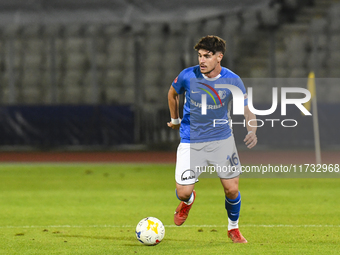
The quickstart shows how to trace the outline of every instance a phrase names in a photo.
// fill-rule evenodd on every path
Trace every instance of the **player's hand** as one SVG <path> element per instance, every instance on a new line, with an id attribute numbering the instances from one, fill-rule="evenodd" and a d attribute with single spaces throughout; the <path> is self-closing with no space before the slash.
<path id="1" fill-rule="evenodd" d="M 167 123 L 168 127 L 169 127 L 176 130 L 179 130 L 180 126 L 180 124 L 178 124 L 176 125 L 171 122 L 169 122 Z"/>
<path id="2" fill-rule="evenodd" d="M 254 132 L 249 132 L 251 133 L 248 133 L 245 137 L 244 141 L 247 147 L 248 148 L 250 149 L 254 147 L 257 143 L 257 138 L 256 134 L 252 133 Z"/>

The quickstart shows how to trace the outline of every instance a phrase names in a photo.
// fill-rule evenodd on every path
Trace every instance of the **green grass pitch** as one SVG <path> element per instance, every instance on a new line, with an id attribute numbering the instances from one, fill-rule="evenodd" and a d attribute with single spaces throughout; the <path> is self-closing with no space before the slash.
<path id="1" fill-rule="evenodd" d="M 245 244 L 233 244 L 227 237 L 227 214 L 224 208 L 224 197 L 222 187 L 218 178 L 202 178 L 196 186 L 197 196 L 188 219 L 183 226 L 178 227 L 173 224 L 173 214 L 178 202 L 175 194 L 174 165 L 150 164 L 0 164 L 0 254 L 96 254 L 100 255 L 107 254 L 338 254 L 340 250 L 340 179 L 331 178 L 317 179 L 241 178 L 240 183 L 242 202 L 240 228 L 249 243 Z M 166 229 L 165 238 L 159 245 L 150 247 L 141 245 L 135 237 L 135 226 L 143 218 L 149 216 L 158 217 L 164 224 Z"/>

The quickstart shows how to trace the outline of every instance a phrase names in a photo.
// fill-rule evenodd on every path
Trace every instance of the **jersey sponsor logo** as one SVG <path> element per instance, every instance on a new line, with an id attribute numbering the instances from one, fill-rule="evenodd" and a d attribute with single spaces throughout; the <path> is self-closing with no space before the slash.
<path id="1" fill-rule="evenodd" d="M 174 80 L 174 83 L 177 83 L 178 79 L 178 75 Z"/>
<path id="2" fill-rule="evenodd" d="M 200 82 L 198 82 L 198 83 L 203 85 L 210 89 L 217 97 L 221 105 L 222 105 L 222 101 L 219 95 L 219 94 L 214 88 L 207 84 Z M 200 89 L 204 91 L 208 94 L 210 95 L 210 96 L 213 100 L 215 104 L 216 105 L 217 105 L 216 101 L 214 97 L 211 93 L 211 92 L 206 89 L 202 88 L 197 87 L 199 88 L 197 89 Z"/>
<path id="3" fill-rule="evenodd" d="M 221 106 L 220 104 L 218 105 L 207 104 L 206 107 L 208 109 L 218 109 L 224 106 L 225 106 L 226 103 L 224 101 Z M 202 107 L 202 103 L 196 101 L 192 99 L 190 99 L 190 104 L 196 107 L 200 108 Z"/>
<path id="4" fill-rule="evenodd" d="M 195 179 L 195 172 L 192 170 L 187 170 L 183 172 L 181 178 L 182 181 L 186 181 L 188 180 Z"/>

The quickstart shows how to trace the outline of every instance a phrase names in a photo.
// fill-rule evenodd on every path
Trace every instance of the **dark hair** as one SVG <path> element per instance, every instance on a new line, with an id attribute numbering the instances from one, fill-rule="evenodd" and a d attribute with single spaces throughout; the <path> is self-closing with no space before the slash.
<path id="1" fill-rule="evenodd" d="M 217 52 L 222 52 L 222 54 L 224 54 L 226 50 L 226 42 L 221 38 L 217 36 L 209 35 L 208 36 L 202 37 L 198 43 L 194 46 L 194 49 L 198 51 L 201 49 L 207 50 L 212 52 L 214 54 Z"/>

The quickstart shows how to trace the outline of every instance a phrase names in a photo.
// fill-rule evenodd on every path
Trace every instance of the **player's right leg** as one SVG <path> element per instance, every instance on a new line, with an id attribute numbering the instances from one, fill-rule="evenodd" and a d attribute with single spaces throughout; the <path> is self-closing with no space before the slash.
<path id="1" fill-rule="evenodd" d="M 196 194 L 194 190 L 194 186 L 197 180 L 198 174 L 197 174 L 193 165 L 194 160 L 192 160 L 190 150 L 191 152 L 191 148 L 189 143 L 181 143 L 178 147 L 177 151 L 176 168 L 175 176 L 176 184 L 176 193 L 177 197 L 180 201 L 180 203 L 176 209 L 174 216 L 174 221 L 176 225 L 180 226 L 185 222 L 187 218 L 196 196 Z"/>
<path id="2" fill-rule="evenodd" d="M 177 208 L 176 208 L 174 216 L 174 223 L 178 226 L 182 225 L 186 220 L 188 216 L 190 210 L 194 202 L 196 196 L 196 192 L 194 190 L 194 184 L 188 185 L 181 185 L 177 183 L 176 184 L 176 194 L 179 200 L 181 201 Z"/>

